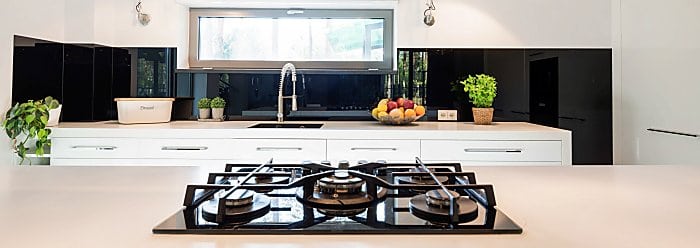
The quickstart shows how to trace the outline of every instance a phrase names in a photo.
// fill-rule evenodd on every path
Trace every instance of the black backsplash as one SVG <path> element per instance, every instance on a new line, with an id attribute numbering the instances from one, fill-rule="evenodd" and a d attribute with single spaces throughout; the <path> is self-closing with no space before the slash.
<path id="1" fill-rule="evenodd" d="M 296 91 L 298 99 L 298 111 L 290 113 L 291 100 L 285 98 L 285 115 L 287 119 L 306 120 L 371 120 L 369 112 L 378 101 L 386 95 L 388 83 L 391 77 L 383 74 L 318 74 L 311 72 L 299 72 L 297 76 Z M 273 73 L 220 72 L 216 73 L 207 73 L 187 71 L 181 71 L 179 77 L 177 96 L 194 96 L 196 101 L 203 97 L 210 97 L 220 96 L 226 99 L 227 103 L 225 113 L 230 120 L 276 120 L 277 101 L 280 78 L 279 72 Z M 292 89 L 291 76 L 287 75 L 284 86 L 284 96 L 291 95 Z M 182 81 L 189 81 L 184 87 Z"/>

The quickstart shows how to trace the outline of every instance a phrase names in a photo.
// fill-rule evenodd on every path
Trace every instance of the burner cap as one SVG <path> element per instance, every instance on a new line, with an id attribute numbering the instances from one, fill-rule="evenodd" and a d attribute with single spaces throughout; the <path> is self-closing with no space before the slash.
<path id="1" fill-rule="evenodd" d="M 253 191 L 247 190 L 243 190 L 240 189 L 236 190 L 224 200 L 227 207 L 235 207 L 249 205 L 253 202 L 253 197 L 255 193 Z"/>
<path id="2" fill-rule="evenodd" d="M 426 193 L 426 198 L 428 205 L 439 207 L 449 207 L 450 205 L 450 200 L 449 196 L 446 192 L 441 189 L 437 189 L 435 190 L 431 190 Z M 449 190 L 448 191 L 449 194 L 456 198 L 460 197 L 459 193 Z"/>
<path id="3" fill-rule="evenodd" d="M 430 175 L 425 175 L 421 176 L 400 176 L 396 177 L 396 178 L 400 184 L 407 184 L 430 185 L 435 185 L 437 184 Z M 446 176 L 435 176 L 439 181 L 444 184 L 448 182 L 449 178 Z M 425 170 L 417 168 L 412 168 L 408 171 L 413 173 L 418 172 L 426 172 Z M 426 192 L 423 190 L 411 190 L 417 192 Z M 434 171 L 433 167 L 428 169 L 431 171 Z"/>
<path id="4" fill-rule="evenodd" d="M 222 224 L 241 224 L 246 223 L 263 216 L 270 211 L 270 205 L 271 201 L 269 197 L 261 194 L 252 193 L 252 200 L 250 204 L 242 206 L 230 207 L 226 206 L 224 214 L 221 222 L 217 221 L 218 210 L 218 206 L 220 199 L 216 198 L 208 201 L 202 204 L 202 216 L 205 220 Z"/>
<path id="5" fill-rule="evenodd" d="M 361 178 L 351 177 L 347 170 L 336 170 L 333 176 L 326 177 L 319 179 L 318 184 L 321 192 L 331 194 L 344 194 L 357 193 L 362 191 L 362 187 L 365 182 Z"/>
<path id="6" fill-rule="evenodd" d="M 421 194 L 410 199 L 409 204 L 409 211 L 415 216 L 433 223 L 453 223 L 450 218 L 449 213 L 449 207 L 445 208 L 436 207 L 428 204 L 427 196 L 425 194 Z M 476 202 L 466 197 L 460 197 L 457 201 L 458 206 L 456 215 L 458 216 L 458 222 L 460 223 L 472 221 L 478 217 L 478 206 Z"/>

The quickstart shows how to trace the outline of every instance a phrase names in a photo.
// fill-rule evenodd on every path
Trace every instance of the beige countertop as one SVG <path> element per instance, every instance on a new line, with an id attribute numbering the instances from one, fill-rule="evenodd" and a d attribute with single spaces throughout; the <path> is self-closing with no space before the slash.
<path id="1" fill-rule="evenodd" d="M 457 138 L 461 135 L 473 138 L 508 139 L 518 138 L 525 139 L 535 137 L 559 140 L 570 137 L 570 131 L 523 122 L 501 122 L 490 125 L 476 125 L 472 123 L 458 122 L 417 122 L 404 126 L 389 126 L 370 121 L 291 122 L 288 123 L 321 123 L 325 124 L 319 129 L 259 128 L 246 128 L 257 123 L 275 123 L 273 122 L 239 121 L 213 122 L 179 121 L 156 124 L 138 124 L 128 125 L 118 124 L 116 121 L 96 122 L 61 123 L 53 129 L 52 137 L 172 137 L 213 138 L 235 137 L 242 138 L 261 138 L 274 137 L 297 138 L 358 138 L 357 133 L 362 132 L 364 138 L 376 137 L 390 139 L 441 138 Z M 406 135 L 407 130 L 416 135 L 410 136 Z"/>
<path id="2" fill-rule="evenodd" d="M 360 248 L 389 247 L 415 248 L 436 247 L 683 247 L 697 247 L 700 242 L 700 195 L 700 167 L 684 166 L 594 166 L 554 167 L 470 167 L 466 170 L 476 171 L 479 182 L 494 184 L 499 208 L 521 225 L 525 231 L 520 235 L 364 235 L 232 236 L 156 235 L 151 233 L 151 228 L 180 208 L 186 183 L 202 183 L 207 169 L 195 167 L 30 167 L 0 166 L 0 224 L 0 247 L 198 247 L 292 248 L 315 247 L 356 247 Z"/>

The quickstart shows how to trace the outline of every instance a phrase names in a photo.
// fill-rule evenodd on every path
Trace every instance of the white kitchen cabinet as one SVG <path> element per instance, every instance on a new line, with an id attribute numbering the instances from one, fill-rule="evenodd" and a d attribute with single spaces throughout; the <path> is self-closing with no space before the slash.
<path id="1" fill-rule="evenodd" d="M 231 149 L 236 152 L 235 160 L 241 162 L 262 163 L 272 159 L 277 163 L 299 163 L 306 160 L 317 161 L 326 160 L 326 140 L 322 139 L 234 139 Z"/>
<path id="2" fill-rule="evenodd" d="M 367 139 L 363 140 L 327 140 L 327 158 L 334 164 L 341 160 L 346 160 L 353 164 L 360 160 L 365 160 L 371 162 L 379 160 L 398 162 L 410 162 L 415 161 L 415 157 L 420 156 L 420 140 L 376 140 Z"/>
<path id="3" fill-rule="evenodd" d="M 421 140 L 421 158 L 426 161 L 458 161 L 465 165 L 562 165 L 562 141 L 536 140 L 521 141 L 519 140 Z"/>
<path id="4" fill-rule="evenodd" d="M 68 158 L 51 158 L 51 166 L 206 166 L 212 168 L 212 171 L 218 170 L 223 171 L 225 164 L 235 162 L 234 160 L 224 160 L 216 159 L 212 160 L 208 159 L 148 159 L 144 158 L 134 159 L 90 159 Z"/>
<path id="5" fill-rule="evenodd" d="M 50 165 L 76 165 L 80 166 L 89 165 L 134 165 L 155 166 L 159 165 L 174 166 L 225 164 L 225 161 L 232 161 L 235 157 L 232 139 L 164 139 L 142 138 L 53 138 Z"/>

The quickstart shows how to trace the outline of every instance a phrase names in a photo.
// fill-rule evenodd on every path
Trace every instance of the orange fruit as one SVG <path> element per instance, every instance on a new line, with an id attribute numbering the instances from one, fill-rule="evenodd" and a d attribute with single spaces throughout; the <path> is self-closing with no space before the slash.
<path id="1" fill-rule="evenodd" d="M 387 112 L 379 112 L 377 116 L 379 120 L 380 119 L 384 118 L 389 115 Z"/>
<path id="2" fill-rule="evenodd" d="M 415 114 L 418 116 L 422 116 L 424 115 L 426 111 L 425 107 L 417 105 L 413 108 L 415 109 Z"/>
<path id="3" fill-rule="evenodd" d="M 416 116 L 416 112 L 412 109 L 408 109 L 404 111 L 405 118 L 415 118 Z"/>

